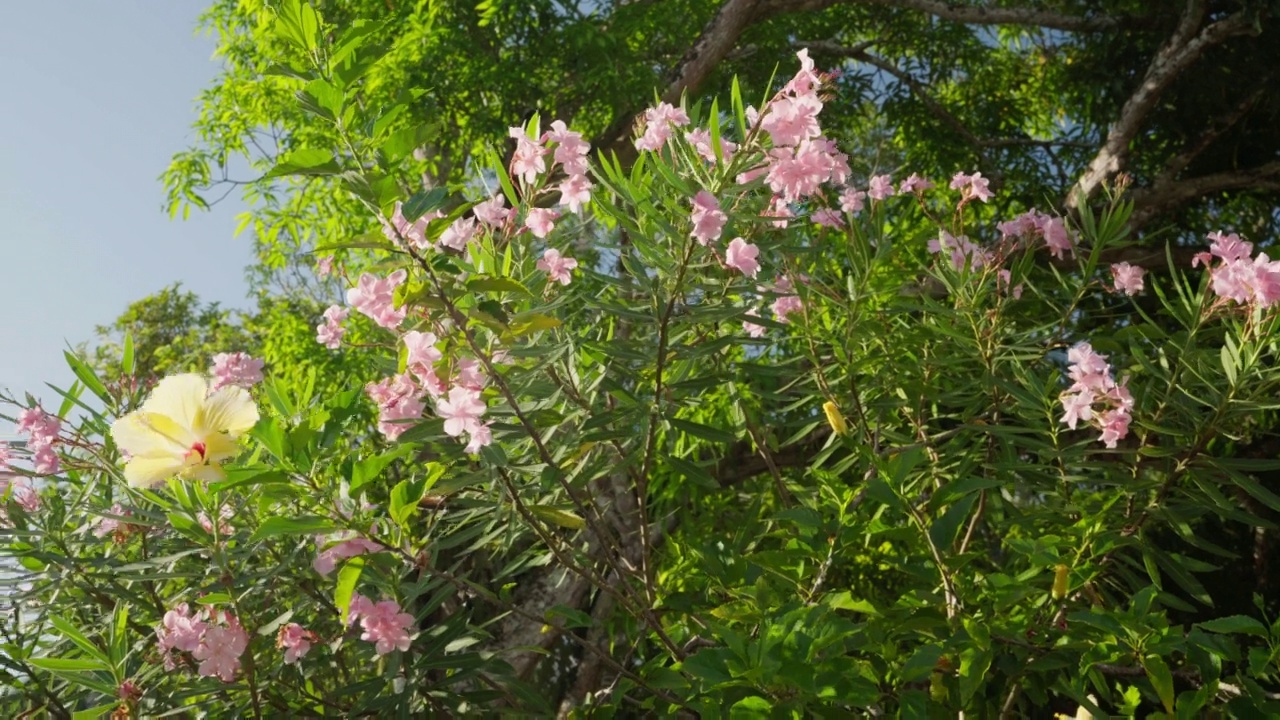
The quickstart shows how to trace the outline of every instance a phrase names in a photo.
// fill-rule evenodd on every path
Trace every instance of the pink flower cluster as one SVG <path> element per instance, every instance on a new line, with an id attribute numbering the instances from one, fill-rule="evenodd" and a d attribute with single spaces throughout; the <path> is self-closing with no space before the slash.
<path id="1" fill-rule="evenodd" d="M 803 308 L 802 302 L 798 295 L 794 293 L 794 282 L 788 277 L 779 275 L 776 279 L 772 288 L 762 286 L 758 288 L 759 292 L 773 292 L 776 297 L 770 308 L 775 320 L 780 323 L 787 324 L 791 314 L 801 312 Z M 743 322 L 743 329 L 751 337 L 760 338 L 767 332 L 767 328 L 750 320 L 760 318 L 754 315 L 747 315 L 748 319 Z"/>
<path id="2" fill-rule="evenodd" d="M 755 278 L 760 268 L 757 258 L 759 254 L 758 246 L 747 242 L 741 237 L 736 237 L 729 244 L 726 250 L 725 261 L 726 266 L 737 270 L 750 277 Z"/>
<path id="3" fill-rule="evenodd" d="M 498 228 L 503 226 L 515 215 L 515 210 L 505 207 L 505 197 L 500 193 L 487 200 L 476 204 L 473 208 L 474 215 L 480 222 L 488 226 Z"/>
<path id="4" fill-rule="evenodd" d="M 348 318 L 350 310 L 336 305 L 332 305 L 324 311 L 324 322 L 316 326 L 317 334 L 316 338 L 318 342 L 328 348 L 333 349 L 338 349 L 345 334 L 345 329 L 342 324 Z"/>
<path id="5" fill-rule="evenodd" d="M 974 199 L 984 202 L 988 201 L 994 195 L 989 189 L 989 180 L 983 177 L 981 173 L 977 172 L 970 175 L 959 171 L 953 177 L 950 184 L 950 189 L 960 189 L 962 194 L 961 206 Z"/>
<path id="6" fill-rule="evenodd" d="M 160 647 L 165 654 L 165 668 L 171 670 L 176 667 L 175 651 L 190 653 L 195 660 L 199 661 L 198 674 L 205 677 L 217 677 L 226 682 L 232 682 L 240 666 L 240 658 L 249 645 L 248 635 L 235 616 L 229 613 L 215 610 L 203 610 L 193 615 L 185 602 L 165 613 L 157 634 Z"/>
<path id="7" fill-rule="evenodd" d="M 556 143 L 554 161 L 561 166 L 567 178 L 558 187 L 561 196 L 559 204 L 568 207 L 571 213 L 580 214 L 581 207 L 590 200 L 590 192 L 594 187 L 587 176 L 588 168 L 587 155 L 590 149 L 590 144 L 584 141 L 580 133 L 569 130 L 563 121 L 557 120 L 552 122 L 550 131 L 544 135 L 544 140 Z"/>
<path id="8" fill-rule="evenodd" d="M 1113 279 L 1115 292 L 1122 292 L 1129 296 L 1134 296 L 1143 291 L 1145 269 L 1140 266 L 1134 266 L 1127 262 L 1123 262 L 1110 265 Z"/>
<path id="9" fill-rule="evenodd" d="M 703 128 L 698 128 L 685 133 L 685 138 L 690 144 L 698 155 L 708 162 L 715 163 L 717 160 L 715 150 L 712 145 L 711 131 Z M 737 149 L 737 145 L 721 137 L 720 142 L 721 154 L 725 163 L 729 162 Z"/>
<path id="10" fill-rule="evenodd" d="M 640 150 L 658 151 L 670 140 L 674 127 L 682 127 L 689 124 L 690 120 L 683 108 L 677 108 L 666 102 L 660 102 L 657 106 L 647 110 L 644 117 L 644 125 L 645 129 L 642 136 L 635 141 L 636 148 Z"/>
<path id="11" fill-rule="evenodd" d="M 1197 253 L 1192 262 L 1193 268 L 1202 263 L 1209 269 L 1213 293 L 1243 305 L 1252 304 L 1262 308 L 1268 308 L 1280 299 L 1280 261 L 1271 261 L 1266 253 L 1261 253 L 1251 259 L 1253 244 L 1240 239 L 1236 233 L 1226 234 L 1214 231 L 1207 236 L 1212 242 L 1209 253 Z M 1217 266 L 1210 267 L 1214 257 L 1222 260 Z"/>
<path id="12" fill-rule="evenodd" d="M 378 655 L 385 655 L 396 649 L 403 652 L 408 650 L 411 644 L 410 630 L 414 624 L 414 616 L 403 612 L 399 604 L 393 600 L 384 600 L 376 603 L 361 594 L 354 594 L 348 610 L 347 625 L 359 621 L 363 630 L 361 639 L 375 644 L 375 650 Z"/>
<path id="13" fill-rule="evenodd" d="M 415 382 L 410 373 L 406 372 L 399 375 L 388 377 L 377 383 L 370 382 L 365 387 L 365 392 L 378 405 L 379 411 L 378 429 L 389 440 L 395 440 L 411 427 L 407 421 L 419 419 L 425 408 L 422 389 Z"/>
<path id="14" fill-rule="evenodd" d="M 0 472 L 0 521 L 8 521 L 8 518 L 4 506 L 5 499 L 11 499 L 27 513 L 36 512 L 40 507 L 40 495 L 30 480 L 25 477 Z"/>
<path id="15" fill-rule="evenodd" d="M 313 569 L 322 576 L 327 576 L 333 572 L 338 561 L 347 559 L 368 553 L 378 553 L 387 549 L 376 542 L 360 537 L 342 539 L 332 546 L 318 553 L 313 563 Z M 317 545 L 321 545 L 330 540 L 322 536 L 316 536 Z"/>
<path id="16" fill-rule="evenodd" d="M 213 365 L 210 371 L 212 378 L 210 394 L 225 386 L 232 385 L 249 388 L 263 380 L 263 360 L 254 358 L 243 352 L 221 353 L 213 356 Z"/>
<path id="17" fill-rule="evenodd" d="M 1073 253 L 1074 244 L 1062 219 L 1039 212 L 1033 208 L 1013 219 L 996 225 L 1004 238 L 1020 239 L 1038 237 L 1043 239 L 1051 254 L 1056 258 L 1062 259 L 1065 253 Z"/>
<path id="18" fill-rule="evenodd" d="M 991 253 L 970 240 L 965 236 L 955 237 L 945 230 L 940 230 L 939 238 L 928 241 L 927 247 L 931 253 L 938 254 L 948 251 L 952 267 L 958 271 L 968 265 L 971 270 L 977 270 L 992 262 L 994 258 Z"/>
<path id="19" fill-rule="evenodd" d="M 427 213 L 410 223 L 404 215 L 401 202 L 396 202 L 392 218 L 388 220 L 382 220 L 383 230 L 384 235 L 392 242 L 399 245 L 402 240 L 408 242 L 410 246 L 420 250 L 431 247 L 431 242 L 426 238 L 429 221 L 444 217 L 444 213 L 438 210 Z"/>
<path id="20" fill-rule="evenodd" d="M 1123 382 L 1118 383 L 1113 379 L 1111 369 L 1104 356 L 1095 352 L 1088 342 L 1080 342 L 1068 350 L 1068 375 L 1074 383 L 1060 397 L 1065 410 L 1061 421 L 1074 430 L 1081 421 L 1088 422 L 1101 431 L 1100 441 L 1113 450 L 1119 441 L 1127 436 L 1134 404 L 1134 399 Z"/>
<path id="21" fill-rule="evenodd" d="M 691 219 L 693 226 L 691 234 L 700 244 L 707 246 L 720 237 L 724 226 L 727 221 L 727 215 L 720 209 L 719 202 L 713 194 L 705 190 L 698 191 L 692 200 L 692 208 Z"/>
<path id="22" fill-rule="evenodd" d="M 398 328 L 405 318 L 405 311 L 394 307 L 394 290 L 407 280 L 407 271 L 401 268 L 383 279 L 366 272 L 362 274 L 357 286 L 347 290 L 347 302 L 382 327 L 393 330 Z"/>
<path id="23" fill-rule="evenodd" d="M 571 284 L 571 271 L 579 266 L 576 259 L 561 256 L 557 249 L 547 249 L 541 259 L 537 261 L 536 268 L 547 273 L 550 280 L 565 285 Z"/>
<path id="24" fill-rule="evenodd" d="M 289 623 L 280 629 L 277 638 L 277 647 L 285 649 L 284 660 L 285 664 L 293 664 L 306 655 L 309 651 L 313 643 L 319 640 L 319 636 L 296 623 Z"/>
<path id="25" fill-rule="evenodd" d="M 41 407 L 25 408 L 18 414 L 16 432 L 27 435 L 27 448 L 30 452 L 34 472 L 43 475 L 54 474 L 60 471 L 60 461 L 53 447 L 58 441 L 62 423 L 58 417 L 45 412 Z"/>

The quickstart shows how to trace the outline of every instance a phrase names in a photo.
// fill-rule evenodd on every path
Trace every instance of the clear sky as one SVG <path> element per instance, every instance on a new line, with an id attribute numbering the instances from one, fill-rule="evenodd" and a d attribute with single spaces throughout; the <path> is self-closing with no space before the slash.
<path id="1" fill-rule="evenodd" d="M 31 391 L 56 410 L 57 397 L 44 383 L 68 386 L 73 378 L 62 357 L 63 349 L 91 338 L 94 325 L 111 322 L 128 304 L 178 280 L 205 299 L 240 308 L 247 306 L 244 268 L 251 262 L 249 237 L 234 238 L 235 215 L 245 209 L 234 196 L 207 212 L 194 211 L 188 221 L 167 219 L 160 177 L 173 153 L 192 144 L 197 97 L 218 71 L 213 38 L 195 34 L 196 20 L 207 0 L 45 0 L 6 3 L 0 25 L 0 85 L 4 90 L 0 114 L 0 290 L 4 299 L 0 317 L 0 385 L 14 392 Z M 0 427 L 0 438 L 11 434 L 11 427 Z"/>

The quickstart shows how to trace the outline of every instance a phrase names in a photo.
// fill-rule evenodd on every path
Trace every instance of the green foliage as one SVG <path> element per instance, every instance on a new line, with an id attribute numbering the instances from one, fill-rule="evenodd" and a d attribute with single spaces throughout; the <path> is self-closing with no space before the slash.
<path id="1" fill-rule="evenodd" d="M 477 29 L 515 34 L 526 42 L 488 48 L 520 54 L 564 19 L 551 4 L 412 5 L 422 27 L 369 25 L 344 15 L 373 5 L 312 6 L 292 2 L 217 6 L 232 70 L 246 109 L 219 119 L 233 139 L 271 112 L 307 118 L 269 169 L 258 231 L 290 235 L 263 257 L 278 269 L 325 237 L 344 286 L 405 273 L 393 294 L 401 331 L 432 332 L 439 360 L 410 359 L 403 337 L 353 311 L 340 351 L 318 345 L 314 327 L 339 281 L 305 279 L 296 294 L 265 297 L 232 327 L 267 364 L 266 380 L 250 390 L 261 415 L 222 480 L 135 488 L 124 482 L 116 420 L 139 407 L 147 392 L 109 378 L 203 367 L 231 338 L 190 317 L 225 318 L 174 288 L 137 306 L 113 328 L 122 339 L 90 365 L 68 355 L 80 383 L 68 391 L 64 416 L 87 389 L 104 400 L 57 439 L 64 469 L 30 486 L 7 480 L 1 708 L 7 713 L 256 716 L 551 714 L 601 715 L 999 717 L 1085 710 L 1151 717 L 1276 715 L 1280 591 L 1252 570 L 1269 562 L 1280 499 L 1276 455 L 1277 311 L 1222 299 L 1201 272 L 1173 264 L 1136 299 L 1117 295 L 1102 253 L 1126 244 L 1133 204 L 1116 191 L 1073 221 L 1074 254 L 1052 264 L 1039 240 L 1007 237 L 994 224 L 1010 215 L 944 189 L 874 201 L 831 228 L 810 215 L 839 201 L 815 192 L 778 228 L 765 178 L 738 180 L 765 160 L 766 134 L 749 128 L 739 91 L 720 103 L 688 105 L 693 124 L 739 145 L 705 160 L 682 134 L 628 166 L 610 157 L 592 168 L 592 201 L 582 215 L 565 213 L 545 240 L 523 231 L 522 216 L 555 200 L 554 179 L 514 177 L 494 149 L 478 153 L 478 119 L 421 160 L 409 152 L 426 138 L 407 99 L 422 83 L 396 74 L 396 54 L 415 57 Z M 1133 399 L 1131 428 L 1107 448 L 1088 418 L 1075 430 L 1062 421 L 1068 350 L 1084 340 L 1104 354 Z M 181 603 L 215 625 L 234 615 L 249 638 L 228 683 L 202 667 L 199 653 L 158 648 L 156 630 Z M 454 252 L 438 242 L 456 220 L 466 221 L 479 183 L 499 187 L 518 214 Z M 482 400 L 494 442 L 467 447 L 449 423 L 454 396 L 431 397 L 428 375 Z M 364 602 L 388 599 L 412 616 L 409 649 L 375 647 Z M 700 189 L 716 195 L 728 218 L 720 240 L 704 246 L 691 235 L 690 199 Z M 369 400 L 412 377 L 421 416 L 399 424 Z M 736 235 L 760 248 L 761 278 L 725 266 L 725 242 Z M 308 655 L 290 665 L 276 638 L 294 622 L 315 635 Z M 456 161 L 450 146 L 476 164 L 434 189 L 406 179 Z M 537 266 L 548 248 L 579 260 L 567 286 Z M 981 245 L 957 260 L 927 247 L 961 235 Z M 1031 90 L 1018 97 L 1033 125 L 1051 121 Z M 191 463 L 205 459 L 205 441 L 172 437 Z M 973 37 L 922 40 L 979 54 Z M 481 108 L 454 85 L 458 107 Z M 789 315 L 767 308 L 794 299 Z M 703 3 L 678 4 L 699 18 Z"/>

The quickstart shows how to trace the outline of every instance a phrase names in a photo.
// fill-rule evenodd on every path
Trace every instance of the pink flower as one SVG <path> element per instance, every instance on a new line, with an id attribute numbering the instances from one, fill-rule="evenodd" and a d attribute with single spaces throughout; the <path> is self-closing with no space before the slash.
<path id="1" fill-rule="evenodd" d="M 799 201 L 815 193 L 824 182 L 844 183 L 849 171 L 846 155 L 838 152 L 834 143 L 824 137 L 803 141 L 797 148 L 777 147 L 769 151 L 766 181 L 772 190 L 789 202 Z"/>
<path id="2" fill-rule="evenodd" d="M 989 189 L 989 180 L 979 172 L 970 175 L 960 172 L 955 175 L 950 184 L 951 189 L 959 189 L 963 192 L 961 204 L 975 198 L 983 202 L 989 200 L 993 195 Z"/>
<path id="3" fill-rule="evenodd" d="M 455 438 L 465 432 L 472 432 L 480 424 L 479 419 L 486 411 L 486 405 L 480 398 L 479 392 L 461 387 L 453 387 L 449 392 L 447 399 L 436 400 L 436 412 L 438 416 L 445 420 L 444 427 L 445 432 Z"/>
<path id="4" fill-rule="evenodd" d="M 963 269 L 967 263 L 972 270 L 976 270 L 987 264 L 991 259 L 990 254 L 964 236 L 956 237 L 941 229 L 939 239 L 928 241 L 928 248 L 934 255 L 949 250 L 951 264 L 955 270 Z"/>
<path id="5" fill-rule="evenodd" d="M 505 199 L 502 194 L 498 194 L 486 201 L 479 203 L 472 208 L 476 217 L 480 222 L 493 227 L 502 227 L 513 215 L 514 209 L 505 208 Z"/>
<path id="6" fill-rule="evenodd" d="M 536 264 L 536 268 L 547 273 L 551 280 L 566 285 L 571 283 L 571 271 L 579 265 L 576 259 L 561 256 L 558 250 L 550 248 L 545 251 L 543 256 Z"/>
<path id="7" fill-rule="evenodd" d="M 360 312 L 370 318 L 381 327 L 394 330 L 403 322 L 406 314 L 404 309 L 394 309 L 394 290 L 407 280 L 407 271 L 402 269 L 394 272 L 386 278 L 380 278 L 368 273 L 362 274 L 356 287 L 350 288 L 347 293 L 347 301 Z"/>
<path id="8" fill-rule="evenodd" d="M 324 256 L 317 261 L 316 271 L 318 276 L 323 277 L 330 275 L 333 272 L 334 256 Z"/>
<path id="9" fill-rule="evenodd" d="M 341 325 L 347 318 L 350 311 L 337 305 L 331 305 L 324 313 L 325 322 L 316 326 L 318 342 L 331 349 L 336 349 L 340 347 L 342 339 L 345 333 L 345 328 Z"/>
<path id="10" fill-rule="evenodd" d="M 899 192 L 903 194 L 913 193 L 918 194 L 933 188 L 934 184 L 930 181 L 922 177 L 915 173 L 913 173 L 899 185 Z"/>
<path id="11" fill-rule="evenodd" d="M 760 122 L 761 128 L 768 132 L 775 147 L 795 146 L 808 139 L 815 138 L 822 134 L 817 118 L 823 107 L 822 103 L 815 94 L 804 94 L 794 97 L 784 97 L 773 101 L 768 107 L 768 111 Z"/>
<path id="12" fill-rule="evenodd" d="M 871 178 L 869 185 L 868 194 L 872 200 L 883 200 L 895 194 L 895 189 L 889 175 L 878 175 Z"/>
<path id="13" fill-rule="evenodd" d="M 29 448 L 34 448 L 31 458 L 34 472 L 40 475 L 50 475 L 59 472 L 60 468 L 60 460 L 53 448 L 52 444 L 40 444 L 38 445 L 29 445 Z"/>
<path id="14" fill-rule="evenodd" d="M 374 604 L 370 599 L 358 593 L 354 593 L 352 598 L 348 607 L 347 617 L 344 624 L 349 625 L 356 622 L 364 615 L 372 611 Z"/>
<path id="15" fill-rule="evenodd" d="M 458 218 L 440 235 L 439 245 L 460 251 L 465 250 L 467 245 L 477 232 L 477 223 L 475 218 Z"/>
<path id="16" fill-rule="evenodd" d="M 743 329 L 751 338 L 759 338 L 764 336 L 767 332 L 767 328 L 756 323 L 750 321 L 759 318 L 753 315 L 747 315 L 748 319 L 743 321 Z"/>
<path id="17" fill-rule="evenodd" d="M 520 178 L 526 183 L 531 184 L 535 182 L 538 175 L 546 171 L 546 165 L 544 157 L 548 151 L 540 142 L 530 139 L 524 128 L 518 127 L 509 127 L 509 136 L 517 141 L 517 146 L 511 162 L 511 174 Z"/>
<path id="18" fill-rule="evenodd" d="M 1060 260 L 1064 257 L 1063 253 L 1073 253 L 1073 243 L 1062 219 L 1039 212 L 1033 208 L 1009 221 L 1000 223 L 996 226 L 1001 232 L 1003 238 L 1025 238 L 1038 236 L 1044 240 L 1052 255 Z"/>
<path id="19" fill-rule="evenodd" d="M 758 273 L 760 266 L 757 260 L 759 250 L 757 246 L 746 242 L 743 238 L 737 237 L 730 242 L 726 251 L 725 260 L 725 266 L 739 270 L 744 274 L 754 278 Z"/>
<path id="20" fill-rule="evenodd" d="M 771 199 L 769 206 L 765 210 L 760 213 L 762 217 L 788 218 L 795 216 L 783 198 L 776 196 Z M 785 219 L 770 222 L 773 227 L 781 229 L 786 229 L 790 223 Z"/>
<path id="21" fill-rule="evenodd" d="M 797 51 L 797 57 L 802 65 L 793 78 L 784 86 L 783 91 L 799 95 L 814 93 L 822 81 L 821 74 L 815 71 L 814 61 L 809 57 L 807 48 Z"/>
<path id="22" fill-rule="evenodd" d="M 206 627 L 201 644 L 193 652 L 194 657 L 201 661 L 197 671 L 199 675 L 205 677 L 218 677 L 225 682 L 232 682 L 240 665 L 240 657 L 247 648 L 249 640 L 246 632 L 235 617 L 227 615 L 227 626 L 210 625 Z"/>
<path id="23" fill-rule="evenodd" d="M 59 418 L 44 411 L 38 404 L 35 408 L 23 408 L 18 414 L 16 432 L 28 435 L 29 444 L 50 444 L 57 440 L 60 432 L 61 422 Z"/>
<path id="24" fill-rule="evenodd" d="M 0 442 L 0 471 L 8 469 L 12 460 L 12 456 L 10 448 L 8 444 L 4 442 Z"/>
<path id="25" fill-rule="evenodd" d="M 534 235 L 539 238 L 544 238 L 553 230 L 555 226 L 554 222 L 560 215 L 557 211 L 545 208 L 534 208 L 528 211 L 525 222 L 525 226 L 531 230 Z"/>
<path id="26" fill-rule="evenodd" d="M 285 648 L 284 663 L 289 664 L 295 663 L 309 652 L 313 641 L 317 639 L 315 634 L 296 623 L 289 623 L 280 629 L 277 640 L 277 647 Z"/>
<path id="27" fill-rule="evenodd" d="M 406 369 L 420 379 L 433 372 L 434 364 L 442 359 L 443 355 L 435 346 L 439 339 L 431 332 L 410 331 L 404 334 L 403 339 L 407 352 Z"/>
<path id="28" fill-rule="evenodd" d="M 182 602 L 163 616 L 161 627 L 157 628 L 157 634 L 160 647 L 165 652 L 176 650 L 191 652 L 198 648 L 207 626 L 203 621 L 190 614 L 188 604 Z"/>
<path id="29" fill-rule="evenodd" d="M 864 200 L 867 196 L 867 192 L 859 191 L 852 187 L 844 187 L 840 194 L 840 206 L 842 211 L 851 215 L 856 214 L 862 210 L 864 206 Z"/>
<path id="30" fill-rule="evenodd" d="M 223 506 L 219 513 L 220 518 L 217 528 L 217 534 L 224 539 L 231 534 L 233 530 L 231 525 L 226 521 L 235 516 L 232 508 L 228 506 Z M 197 516 L 197 521 L 206 532 L 214 535 L 214 525 L 211 518 L 202 510 Z"/>
<path id="31" fill-rule="evenodd" d="M 715 151 L 711 144 L 711 134 L 708 129 L 698 128 L 686 133 L 685 138 L 694 148 L 700 157 L 709 162 L 717 162 Z M 720 142 L 721 154 L 725 163 L 729 162 L 737 148 L 735 144 L 721 137 Z"/>
<path id="32" fill-rule="evenodd" d="M 810 217 L 813 222 L 818 225 L 839 229 L 844 227 L 844 219 L 840 213 L 830 208 L 820 208 L 812 213 Z"/>
<path id="33" fill-rule="evenodd" d="M 1003 289 L 1008 290 L 1011 296 L 1015 299 L 1020 299 L 1024 288 L 1022 282 L 1010 288 L 1012 281 L 1012 274 L 1010 270 L 1006 269 L 1000 269 L 997 273 L 997 287 Z"/>
<path id="34" fill-rule="evenodd" d="M 113 517 L 102 516 L 94 519 L 90 524 L 91 531 L 97 538 L 103 538 L 112 535 L 126 523 Z M 108 512 L 111 515 L 121 517 L 133 515 L 130 511 L 122 507 L 119 503 L 115 503 Z"/>
<path id="35" fill-rule="evenodd" d="M 472 358 L 466 358 L 457 360 L 455 375 L 453 379 L 453 384 L 472 390 L 480 391 L 488 384 L 488 378 L 479 360 Z"/>
<path id="36" fill-rule="evenodd" d="M 1080 421 L 1090 422 L 1101 431 L 1099 440 L 1113 450 L 1127 435 L 1135 402 L 1127 387 L 1122 383 L 1115 383 L 1105 356 L 1096 353 L 1088 342 L 1080 342 L 1068 350 L 1068 375 L 1074 382 L 1060 397 L 1065 410 L 1061 421 L 1073 430 Z"/>
<path id="37" fill-rule="evenodd" d="M 386 548 L 376 542 L 360 537 L 356 537 L 344 540 L 317 554 L 313 564 L 313 569 L 322 576 L 328 576 L 335 569 L 337 562 L 368 553 L 383 552 Z"/>
<path id="38" fill-rule="evenodd" d="M 673 126 L 686 126 L 690 121 L 688 115 L 682 108 L 676 108 L 665 102 L 660 102 L 657 106 L 647 110 L 644 117 L 645 130 L 642 136 L 634 142 L 638 150 L 658 151 L 668 142 L 671 136 Z"/>
<path id="39" fill-rule="evenodd" d="M 691 235 L 703 245 L 708 245 L 713 241 L 719 238 L 728 216 L 721 211 L 717 198 L 706 190 L 701 190 L 693 198 L 691 219 L 694 227 Z"/>
<path id="40" fill-rule="evenodd" d="M 402 611 L 398 603 L 393 600 L 385 600 L 371 605 L 363 605 L 361 609 L 362 640 L 375 643 L 375 650 L 378 655 L 386 655 L 394 649 L 407 652 L 411 644 L 410 631 L 414 624 L 413 616 Z"/>
<path id="41" fill-rule="evenodd" d="M 1044 216 L 1044 220 L 1040 225 L 1040 229 L 1046 243 L 1054 257 L 1061 259 L 1064 252 L 1069 253 L 1073 252 L 1073 244 L 1061 218 Z"/>
<path id="42" fill-rule="evenodd" d="M 394 243 L 399 244 L 402 239 L 417 249 L 424 249 L 430 246 L 426 236 L 427 227 L 430 221 L 444 216 L 442 211 L 435 211 L 427 213 L 410 224 L 403 213 L 402 203 L 397 201 L 394 208 L 392 220 L 382 220 L 384 235 Z"/>
<path id="43" fill-rule="evenodd" d="M 590 201 L 590 192 L 594 186 L 584 174 L 569 175 L 559 186 L 560 198 L 559 205 L 568 207 L 569 211 L 576 214 L 580 213 L 582 206 Z"/>
<path id="44" fill-rule="evenodd" d="M 1144 288 L 1143 276 L 1146 270 L 1140 266 L 1134 266 L 1126 262 L 1111 264 L 1111 271 L 1113 276 L 1115 292 L 1123 292 L 1128 296 L 1133 296 L 1141 292 Z"/>
<path id="45" fill-rule="evenodd" d="M 489 424 L 478 424 L 469 432 L 469 441 L 465 448 L 465 452 L 472 454 L 478 453 L 481 448 L 490 445 L 492 441 L 492 434 Z"/>
<path id="46" fill-rule="evenodd" d="M 213 356 L 213 365 L 210 371 L 213 379 L 208 392 L 212 393 L 225 386 L 232 385 L 249 388 L 263 380 L 262 369 L 264 365 L 264 360 L 256 359 L 243 352 L 221 353 Z"/>
<path id="47" fill-rule="evenodd" d="M 411 424 L 403 421 L 419 419 L 426 406 L 421 402 L 422 392 L 408 372 L 386 378 L 378 383 L 368 383 L 365 387 L 366 394 L 379 406 L 379 417 L 378 428 L 388 440 L 395 440 L 409 428 Z"/>
<path id="48" fill-rule="evenodd" d="M 1219 257 L 1222 262 L 1210 270 L 1211 288 L 1215 294 L 1242 304 L 1252 304 L 1266 309 L 1280 300 L 1280 261 L 1272 261 L 1266 253 L 1260 253 L 1252 261 L 1248 258 L 1253 248 L 1252 244 L 1241 240 L 1236 234 L 1225 235 L 1217 231 L 1208 236 L 1213 242 L 1209 253 L 1199 253 L 1192 263 L 1193 267 L 1203 261 L 1207 266 L 1213 257 Z"/>

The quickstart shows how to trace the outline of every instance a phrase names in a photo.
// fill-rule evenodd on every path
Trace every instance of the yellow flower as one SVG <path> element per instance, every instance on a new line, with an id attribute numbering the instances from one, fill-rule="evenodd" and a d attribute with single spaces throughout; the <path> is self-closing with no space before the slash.
<path id="1" fill-rule="evenodd" d="M 210 395 L 208 380 L 199 374 L 183 374 L 163 378 L 140 409 L 117 420 L 110 430 L 116 444 L 131 455 L 123 471 L 129 484 L 136 487 L 151 487 L 176 476 L 207 481 L 225 478 L 220 463 L 238 454 L 237 438 L 255 425 L 260 414 L 246 389 L 236 386 L 225 386 Z"/>
<path id="2" fill-rule="evenodd" d="M 837 435 L 844 435 L 848 433 L 848 427 L 845 419 L 841 413 L 839 407 L 832 401 L 828 401 L 822 406 L 829 424 Z"/>

